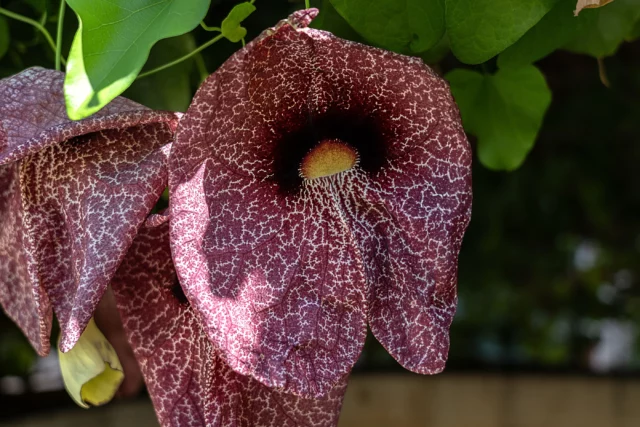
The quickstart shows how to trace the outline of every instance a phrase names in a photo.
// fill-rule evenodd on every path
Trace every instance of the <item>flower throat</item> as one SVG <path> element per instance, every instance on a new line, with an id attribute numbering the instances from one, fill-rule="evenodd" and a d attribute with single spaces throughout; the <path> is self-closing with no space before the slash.
<path id="1" fill-rule="evenodd" d="M 296 193 L 302 186 L 304 179 L 311 180 L 338 174 L 356 166 L 367 173 L 374 174 L 380 170 L 387 161 L 387 138 L 384 120 L 361 111 L 328 112 L 317 117 L 310 117 L 296 129 L 283 132 L 274 146 L 273 163 L 274 180 L 283 193 Z"/>

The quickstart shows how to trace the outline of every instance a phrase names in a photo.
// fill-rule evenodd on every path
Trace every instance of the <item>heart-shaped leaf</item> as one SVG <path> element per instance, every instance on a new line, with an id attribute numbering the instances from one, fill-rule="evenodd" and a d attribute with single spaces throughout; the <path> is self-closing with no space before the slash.
<path id="1" fill-rule="evenodd" d="M 451 85 L 451 89 L 459 106 L 465 129 L 478 137 L 478 153 L 480 161 L 489 168 L 499 170 L 512 170 L 519 167 L 532 147 L 542 123 L 544 115 L 551 102 L 551 93 L 541 72 L 532 65 L 516 69 L 499 70 L 495 75 L 484 75 L 474 71 L 461 69 L 454 70 L 446 76 Z"/>
<path id="2" fill-rule="evenodd" d="M 425 51 L 435 45 L 443 36 L 445 27 L 444 22 L 444 0 L 436 0 L 331 0 L 334 7 L 354 29 L 372 44 L 390 50 L 403 53 L 416 53 Z"/>
<path id="3" fill-rule="evenodd" d="M 130 86 L 142 68 L 153 45 L 160 39 L 181 35 L 195 28 L 205 15 L 208 9 L 210 0 L 66 0 L 77 15 L 80 25 L 73 42 L 68 61 L 65 83 L 65 94 L 68 116 L 74 120 L 84 118 L 99 110 Z"/>
<path id="4" fill-rule="evenodd" d="M 232 42 L 239 42 L 245 37 L 247 32 L 246 28 L 242 27 L 241 24 L 248 16 L 256 10 L 255 6 L 249 2 L 245 2 L 237 5 L 232 9 L 228 15 L 223 21 L 221 25 L 221 29 L 222 35 Z"/>
<path id="5" fill-rule="evenodd" d="M 478 64 L 486 61 L 499 53 L 515 42 L 540 20 L 555 4 L 559 0 L 446 0 L 446 26 L 451 44 L 451 49 L 458 59 L 469 64 Z"/>

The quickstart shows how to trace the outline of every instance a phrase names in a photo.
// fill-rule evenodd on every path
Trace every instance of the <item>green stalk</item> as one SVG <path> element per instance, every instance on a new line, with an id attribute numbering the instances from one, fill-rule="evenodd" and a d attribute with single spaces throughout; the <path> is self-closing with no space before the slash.
<path id="1" fill-rule="evenodd" d="M 201 21 L 200 24 L 200 25 L 204 30 L 208 31 L 212 31 L 221 32 L 221 28 L 219 27 L 213 27 L 208 26 L 203 22 L 205 21 Z"/>
<path id="2" fill-rule="evenodd" d="M 138 75 L 137 79 L 143 78 L 173 66 L 195 55 L 218 41 L 224 37 L 221 33 L 215 37 L 197 48 L 191 52 L 175 60 L 163 65 Z"/>
<path id="3" fill-rule="evenodd" d="M 56 46 L 55 55 L 55 69 L 59 71 L 61 69 L 62 53 L 61 55 L 62 47 L 62 38 L 64 18 L 65 11 L 66 5 L 66 0 L 61 0 L 60 5 L 58 17 L 57 30 Z"/>

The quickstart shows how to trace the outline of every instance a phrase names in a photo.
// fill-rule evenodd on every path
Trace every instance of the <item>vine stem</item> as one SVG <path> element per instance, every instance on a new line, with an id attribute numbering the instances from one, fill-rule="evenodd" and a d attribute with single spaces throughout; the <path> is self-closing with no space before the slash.
<path id="1" fill-rule="evenodd" d="M 143 78 L 173 66 L 197 54 L 208 47 L 215 43 L 224 37 L 221 33 L 215 37 L 187 54 L 175 60 L 143 73 L 138 75 L 137 79 Z"/>
<path id="2" fill-rule="evenodd" d="M 202 22 L 201 20 L 200 25 L 205 31 L 214 31 L 221 32 L 221 28 L 219 27 L 213 27 L 207 26 L 204 22 L 203 20 Z"/>
<path id="3" fill-rule="evenodd" d="M 55 69 L 59 71 L 61 69 L 62 53 L 61 55 L 62 47 L 62 38 L 64 18 L 65 11 L 66 5 L 66 0 L 61 0 L 60 5 L 58 17 L 57 30 L 56 40 L 55 59 Z"/>
<path id="4" fill-rule="evenodd" d="M 0 14 L 8 17 L 31 25 L 40 31 L 43 35 L 52 49 L 56 52 L 57 48 L 50 34 L 44 26 L 38 22 L 34 20 L 29 18 L 0 7 Z M 66 65 L 66 61 L 61 57 L 60 59 L 62 63 Z"/>

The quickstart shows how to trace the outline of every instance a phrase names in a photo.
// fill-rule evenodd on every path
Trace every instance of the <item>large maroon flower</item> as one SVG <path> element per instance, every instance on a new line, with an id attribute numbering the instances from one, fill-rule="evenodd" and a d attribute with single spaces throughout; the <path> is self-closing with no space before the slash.
<path id="1" fill-rule="evenodd" d="M 166 160 L 178 118 L 175 114 L 153 112 L 129 100 L 118 98 L 95 116 L 79 122 L 71 122 L 66 116 L 62 89 L 63 73 L 33 68 L 0 81 L 0 302 L 7 313 L 21 328 L 41 356 L 48 352 L 52 305 L 62 329 L 61 347 L 64 352 L 71 348 L 87 324 L 105 289 L 141 225 L 166 185 Z"/>
<path id="2" fill-rule="evenodd" d="M 318 11 L 313 9 L 295 13 L 233 56 L 203 84 L 180 125 L 170 157 L 171 237 L 174 262 L 188 299 L 199 312 L 207 333 L 233 369 L 267 384 L 304 395 L 321 396 L 349 372 L 361 351 L 368 323 L 375 336 L 402 365 L 415 372 L 436 373 L 444 368 L 449 345 L 448 331 L 456 306 L 457 255 L 471 213 L 471 155 L 448 84 L 418 60 L 339 39 L 327 32 L 306 28 Z"/>
<path id="3" fill-rule="evenodd" d="M 270 389 L 257 381 L 234 372 L 226 363 L 204 333 L 197 316 L 186 301 L 173 267 L 169 242 L 168 217 L 157 215 L 149 218 L 114 277 L 112 287 L 126 332 L 144 376 L 160 422 L 164 426 L 274 427 L 317 426 L 336 426 L 347 379 L 342 379 L 329 395 L 317 400 L 305 399 Z"/>

